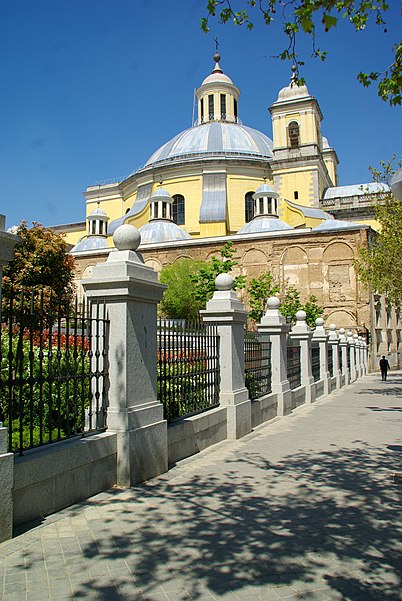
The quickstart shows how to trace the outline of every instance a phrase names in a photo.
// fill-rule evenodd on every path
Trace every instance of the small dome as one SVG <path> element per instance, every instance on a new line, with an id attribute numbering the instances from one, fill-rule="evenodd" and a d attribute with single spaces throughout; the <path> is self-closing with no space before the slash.
<path id="1" fill-rule="evenodd" d="M 234 85 L 232 80 L 225 74 L 220 70 L 214 70 L 213 72 L 204 79 L 201 85 L 203 86 L 204 85 L 214 83 L 224 83 L 232 85 Z"/>
<path id="2" fill-rule="evenodd" d="M 105 217 L 108 219 L 107 215 L 105 211 L 99 207 L 98 207 L 92 211 L 88 217 L 90 218 L 93 217 Z"/>
<path id="3" fill-rule="evenodd" d="M 102 236 L 90 236 L 83 238 L 71 249 L 70 253 L 82 252 L 86 251 L 103 249 L 107 247 L 106 237 Z"/>
<path id="4" fill-rule="evenodd" d="M 147 244 L 167 242 L 177 240 L 184 240 L 191 239 L 191 236 L 182 228 L 181 228 L 174 223 L 168 220 L 154 220 L 142 226 L 139 230 L 141 235 L 141 245 Z"/>
<path id="5" fill-rule="evenodd" d="M 278 193 L 270 186 L 267 184 L 262 184 L 256 191 L 253 195 L 254 200 L 255 199 L 264 196 L 274 197 L 278 197 Z"/>
<path id="6" fill-rule="evenodd" d="M 277 101 L 283 101 L 292 100 L 298 98 L 306 97 L 310 97 L 309 91 L 305 85 L 298 85 L 294 82 L 292 82 L 286 87 L 281 89 L 278 95 Z"/>
<path id="7" fill-rule="evenodd" d="M 162 188 L 157 188 L 154 192 L 151 197 L 151 202 L 159 201 L 160 200 L 166 202 L 172 202 L 173 200 L 169 192 Z"/>
<path id="8" fill-rule="evenodd" d="M 257 216 L 248 223 L 243 226 L 238 232 L 238 234 L 243 234 L 258 233 L 279 231 L 292 230 L 293 228 L 280 219 L 275 217 Z"/>

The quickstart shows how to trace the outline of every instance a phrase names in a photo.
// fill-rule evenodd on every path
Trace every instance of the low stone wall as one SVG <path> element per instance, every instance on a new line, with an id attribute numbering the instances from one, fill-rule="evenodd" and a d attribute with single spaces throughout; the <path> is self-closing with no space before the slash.
<path id="1" fill-rule="evenodd" d="M 302 385 L 304 386 L 299 386 L 299 387 L 292 390 L 292 401 L 291 410 L 295 409 L 306 402 L 306 386 Z M 289 413 L 290 411 L 286 412 Z"/>
<path id="2" fill-rule="evenodd" d="M 251 406 L 251 424 L 252 428 L 253 428 L 276 417 L 278 409 L 278 394 L 270 394 L 265 396 L 258 399 L 252 401 Z"/>
<path id="3" fill-rule="evenodd" d="M 226 407 L 219 407 L 206 412 L 183 419 L 168 425 L 168 462 L 170 466 L 180 460 L 191 456 L 227 438 L 227 412 Z"/>
<path id="4" fill-rule="evenodd" d="M 317 399 L 322 396 L 323 396 L 325 392 L 324 385 L 324 381 L 322 380 L 318 380 L 320 381 L 315 382 L 315 398 Z"/>
<path id="5" fill-rule="evenodd" d="M 117 451 L 116 434 L 106 432 L 84 438 L 72 439 L 28 451 L 21 457 L 15 457 L 14 468 L 13 513 L 14 526 L 19 526 L 46 516 L 75 503 L 90 497 L 113 486 L 116 482 Z"/>

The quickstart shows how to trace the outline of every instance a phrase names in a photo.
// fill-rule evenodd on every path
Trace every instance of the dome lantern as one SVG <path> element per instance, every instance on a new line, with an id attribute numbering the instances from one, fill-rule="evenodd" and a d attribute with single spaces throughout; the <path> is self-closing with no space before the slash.
<path id="1" fill-rule="evenodd" d="M 278 193 L 272 188 L 266 184 L 262 184 L 253 195 L 254 203 L 254 217 L 263 216 L 278 217 Z"/>
<path id="2" fill-rule="evenodd" d="M 198 125 L 205 123 L 216 121 L 220 121 L 234 123 L 238 123 L 238 99 L 241 91 L 235 86 L 230 78 L 224 73 L 219 64 L 220 59 L 220 55 L 217 51 L 214 56 L 215 66 L 210 75 L 205 78 L 201 85 L 196 91 L 196 96 L 198 100 Z"/>
<path id="3" fill-rule="evenodd" d="M 162 188 L 158 188 L 152 195 L 150 201 L 150 220 L 163 219 L 171 220 L 171 206 L 173 202 L 172 198 L 168 192 Z"/>
<path id="4" fill-rule="evenodd" d="M 89 214 L 87 218 L 88 226 L 88 236 L 100 236 L 107 237 L 107 229 L 109 218 L 105 212 L 99 206 Z"/>

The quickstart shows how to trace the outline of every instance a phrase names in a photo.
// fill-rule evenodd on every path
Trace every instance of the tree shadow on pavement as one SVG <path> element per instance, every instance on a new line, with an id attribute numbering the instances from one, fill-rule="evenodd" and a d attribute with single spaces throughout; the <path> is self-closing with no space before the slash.
<path id="1" fill-rule="evenodd" d="M 212 592 L 217 598 L 235 592 L 240 599 L 284 598 L 293 592 L 295 598 L 323 601 L 327 599 L 393 601 L 401 598 L 402 546 L 401 489 L 392 483 L 391 472 L 401 468 L 400 455 L 392 448 L 375 449 L 358 440 L 353 448 L 294 453 L 273 464 L 261 445 L 251 453 L 246 446 L 236 449 L 223 463 L 219 474 L 204 460 L 191 471 L 173 470 L 169 475 L 118 493 L 112 491 L 96 504 L 102 506 L 102 519 L 89 522 L 92 533 L 91 539 L 81 545 L 86 563 L 102 562 L 105 572 L 77 585 L 74 598 L 90 599 L 90 592 L 96 590 L 99 600 L 120 599 L 142 599 L 151 601 L 168 598 L 198 600 Z M 272 596 L 266 596 L 268 587 L 273 587 Z M 74 508 L 78 516 L 82 507 Z"/>

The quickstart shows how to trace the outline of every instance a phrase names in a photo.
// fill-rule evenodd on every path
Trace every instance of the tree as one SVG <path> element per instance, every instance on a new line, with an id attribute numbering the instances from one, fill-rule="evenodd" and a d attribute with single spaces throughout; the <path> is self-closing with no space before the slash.
<path id="1" fill-rule="evenodd" d="M 239 263 L 234 258 L 235 250 L 233 242 L 229 241 L 219 250 L 221 259 L 214 256 L 199 269 L 197 273 L 189 277 L 195 285 L 195 298 L 204 306 L 211 299 L 215 290 L 215 278 L 221 273 L 229 273 Z M 246 280 L 245 276 L 237 276 L 234 280 L 233 289 L 240 289 L 244 288 Z"/>
<path id="2" fill-rule="evenodd" d="M 215 280 L 217 275 L 221 273 L 229 273 L 238 263 L 234 258 L 235 251 L 233 242 L 229 241 L 219 250 L 220 258 L 213 255 L 209 261 L 195 261 L 191 259 L 182 259 L 162 269 L 160 276 L 160 281 L 168 285 L 160 306 L 162 314 L 169 318 L 197 319 L 200 310 L 205 308 L 207 301 L 211 299 L 215 290 Z M 245 284 L 245 276 L 238 276 L 234 281 L 234 288 L 243 288 Z"/>
<path id="3" fill-rule="evenodd" d="M 274 283 L 274 279 L 271 273 L 268 271 L 263 273 L 259 277 L 251 279 L 247 292 L 249 300 L 249 306 L 251 310 L 249 312 L 249 318 L 253 319 L 254 321 L 259 322 L 267 310 L 267 302 L 270 297 L 276 295 L 280 290 L 280 286 Z"/>
<path id="4" fill-rule="evenodd" d="M 166 317 L 174 319 L 180 319 L 195 320 L 198 316 L 199 310 L 205 307 L 195 295 L 195 284 L 191 278 L 195 274 L 203 267 L 204 263 L 187 258 L 183 258 L 163 268 L 160 274 L 160 281 L 168 286 L 164 293 L 163 298 L 160 304 L 160 312 Z"/>
<path id="5" fill-rule="evenodd" d="M 379 199 L 375 201 L 374 208 L 375 217 L 381 226 L 381 230 L 370 238 L 368 246 L 360 250 L 359 257 L 355 263 L 356 268 L 362 283 L 373 291 L 386 295 L 392 304 L 399 307 L 402 303 L 402 200 L 399 200 L 386 188 Z M 375 181 L 388 184 L 395 170 L 401 166 L 401 161 L 396 161 L 395 154 L 390 161 L 381 161 L 379 169 L 370 167 L 370 171 Z"/>
<path id="6" fill-rule="evenodd" d="M 306 311 L 306 322 L 311 328 L 315 328 L 315 320 L 319 317 L 321 317 L 324 311 L 322 307 L 317 303 L 318 299 L 314 295 L 310 295 L 307 302 L 303 304 L 300 299 L 300 292 L 293 286 L 288 286 L 285 291 L 282 302 L 280 307 L 280 311 L 284 317 L 288 319 L 293 323 L 296 321 L 296 313 L 300 310 Z"/>
<path id="7" fill-rule="evenodd" d="M 207 0 L 207 16 L 201 20 L 202 31 L 209 32 L 209 19 L 217 15 L 220 23 L 232 22 L 236 25 L 243 25 L 250 29 L 254 27 L 254 16 L 257 10 L 268 27 L 279 20 L 287 42 L 286 47 L 275 57 L 284 60 L 291 60 L 296 67 L 296 75 L 298 76 L 300 66 L 304 65 L 297 52 L 297 42 L 301 32 L 311 37 L 312 57 L 325 60 L 327 53 L 316 46 L 316 33 L 319 27 L 326 32 L 337 26 L 339 19 L 347 19 L 357 31 L 364 30 L 371 19 L 387 33 L 384 16 L 390 5 L 384 0 L 286 0 L 244 0 L 238 3 L 234 0 Z M 377 81 L 379 97 L 393 105 L 400 105 L 402 100 L 402 77 L 401 73 L 402 59 L 402 41 L 392 46 L 393 62 L 381 72 L 374 71 L 369 73 L 360 72 L 357 76 L 358 81 L 366 87 Z M 297 78 L 299 84 L 304 83 L 304 78 Z"/>
<path id="8" fill-rule="evenodd" d="M 3 308 L 3 315 L 7 315 L 7 308 L 11 295 L 14 295 L 23 288 L 27 299 L 30 293 L 41 288 L 43 294 L 34 296 L 35 310 L 39 309 L 45 313 L 61 302 L 65 306 L 72 300 L 74 289 L 73 281 L 74 275 L 74 260 L 72 256 L 67 254 L 67 246 L 63 236 L 35 222 L 31 228 L 27 227 L 27 223 L 23 220 L 15 232 L 22 238 L 15 247 L 13 260 L 4 268 L 2 286 Z M 14 301 L 14 306 L 17 311 L 29 310 L 29 304 L 28 300 L 22 307 L 19 294 Z"/>

